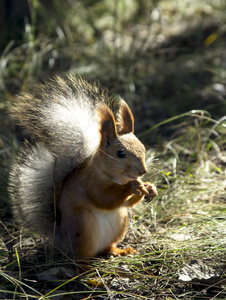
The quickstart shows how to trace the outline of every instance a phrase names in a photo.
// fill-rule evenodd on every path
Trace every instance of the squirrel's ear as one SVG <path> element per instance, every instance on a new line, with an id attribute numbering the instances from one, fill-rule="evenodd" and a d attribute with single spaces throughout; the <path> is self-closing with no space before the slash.
<path id="1" fill-rule="evenodd" d="M 133 133 L 134 131 L 134 118 L 132 113 L 129 107 L 126 102 L 122 99 L 121 99 L 120 103 L 120 107 L 118 115 L 118 119 L 119 125 L 118 134 L 123 135 L 121 134 Z"/>
<path id="2" fill-rule="evenodd" d="M 99 104 L 97 108 L 98 116 L 99 118 L 100 130 L 102 137 L 102 143 L 104 147 L 108 147 L 114 140 L 116 137 L 116 129 L 115 120 L 113 114 L 109 108 L 109 107 L 104 104 Z"/>

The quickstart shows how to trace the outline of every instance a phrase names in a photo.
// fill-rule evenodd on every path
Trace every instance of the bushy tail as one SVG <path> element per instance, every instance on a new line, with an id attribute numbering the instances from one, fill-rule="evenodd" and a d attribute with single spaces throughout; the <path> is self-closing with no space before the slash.
<path id="1" fill-rule="evenodd" d="M 42 85 L 37 85 L 34 93 L 31 94 L 27 93 L 23 94 L 18 98 L 17 102 L 11 109 L 11 114 L 18 124 L 26 128 L 31 135 L 38 141 L 41 141 L 50 152 L 57 157 L 58 162 L 62 167 L 64 173 L 66 174 L 79 165 L 98 148 L 100 140 L 100 136 L 95 106 L 98 101 L 106 101 L 106 95 L 101 94 L 96 86 L 91 85 L 81 79 L 70 77 L 66 81 L 57 76 L 53 81 Z"/>
<path id="2" fill-rule="evenodd" d="M 56 172 L 56 164 L 55 157 L 41 144 L 31 145 L 27 143 L 21 150 L 12 167 L 9 178 L 9 190 L 11 197 L 12 207 L 14 216 L 20 219 L 23 225 L 45 234 L 54 234 L 54 224 L 56 221 L 56 216 L 57 212 L 56 207 L 57 189 L 59 188 L 54 176 Z"/>
<path id="3" fill-rule="evenodd" d="M 36 91 L 32 94 L 28 93 L 21 95 L 11 110 L 11 115 L 17 120 L 19 124 L 26 128 L 37 142 L 33 145 L 26 143 L 20 152 L 12 167 L 10 175 L 9 187 L 14 215 L 19 216 L 25 225 L 35 229 L 44 233 L 51 233 L 56 213 L 54 200 L 56 195 L 56 189 L 67 175 L 69 173 L 97 151 L 100 143 L 100 133 L 97 118 L 97 113 L 95 108 L 97 103 L 107 101 L 107 95 L 100 93 L 97 87 L 89 84 L 82 80 L 71 77 L 66 81 L 57 76 L 53 81 L 42 86 L 37 86 Z"/>

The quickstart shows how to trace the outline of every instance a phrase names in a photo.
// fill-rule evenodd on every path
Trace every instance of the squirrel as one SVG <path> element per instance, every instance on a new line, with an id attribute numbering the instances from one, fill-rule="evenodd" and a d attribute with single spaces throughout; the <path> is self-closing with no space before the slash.
<path id="1" fill-rule="evenodd" d="M 132 255 L 137 252 L 132 248 L 120 249 L 116 246 L 124 237 L 128 223 L 128 209 L 145 198 L 150 202 L 157 194 L 156 187 L 151 183 L 142 181 L 141 176 L 147 172 L 145 161 L 145 147 L 134 134 L 134 120 L 133 115 L 127 103 L 121 97 L 117 100 L 110 97 L 107 90 L 101 90 L 98 85 L 88 83 L 83 79 L 70 75 L 65 79 L 57 75 L 50 81 L 36 85 L 34 91 L 20 94 L 10 110 L 11 115 L 31 136 L 30 141 L 25 141 L 11 168 L 9 179 L 9 190 L 13 214 L 22 221 L 25 226 L 57 240 L 57 245 L 67 253 L 72 253 L 76 256 L 91 257 L 101 253 L 116 256 Z"/>

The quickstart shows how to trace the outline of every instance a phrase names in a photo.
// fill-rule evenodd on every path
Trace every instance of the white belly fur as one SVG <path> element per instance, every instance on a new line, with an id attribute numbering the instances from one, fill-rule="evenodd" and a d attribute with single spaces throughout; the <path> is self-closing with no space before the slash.
<path id="1" fill-rule="evenodd" d="M 126 217 L 128 213 L 127 208 L 123 207 L 122 207 L 112 211 L 109 211 L 97 209 L 94 210 L 93 213 L 96 218 L 97 224 L 97 230 L 99 234 L 98 237 L 99 242 L 98 245 L 98 252 L 100 252 L 104 250 L 112 244 L 122 233 L 122 231 L 124 227 L 125 217 Z"/>

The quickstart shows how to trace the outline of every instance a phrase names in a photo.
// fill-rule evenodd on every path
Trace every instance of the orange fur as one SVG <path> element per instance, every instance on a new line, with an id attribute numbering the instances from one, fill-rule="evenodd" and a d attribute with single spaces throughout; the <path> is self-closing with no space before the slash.
<path id="1" fill-rule="evenodd" d="M 132 160 L 134 154 L 132 153 L 131 162 L 129 154 L 127 159 L 115 161 L 112 153 L 117 151 L 117 145 L 123 142 L 116 132 L 114 117 L 108 108 L 104 105 L 99 105 L 100 125 L 100 130 L 102 137 L 99 149 L 96 154 L 86 160 L 81 168 L 75 170 L 68 179 L 64 183 L 59 203 L 62 218 L 61 229 L 61 237 L 63 244 L 67 247 L 69 251 L 82 256 L 93 256 L 100 252 L 109 253 L 116 256 L 137 253 L 131 248 L 123 250 L 114 247 L 123 237 L 126 231 L 128 220 L 128 213 L 127 208 L 142 200 L 145 195 L 149 195 L 151 188 L 149 183 L 149 191 L 139 177 L 142 174 L 146 172 L 144 161 L 144 156 L 136 165 L 136 161 Z M 129 168 L 133 161 L 135 168 Z M 124 124 L 131 130 L 133 126 Z M 143 157 L 145 152 L 143 150 Z"/>

